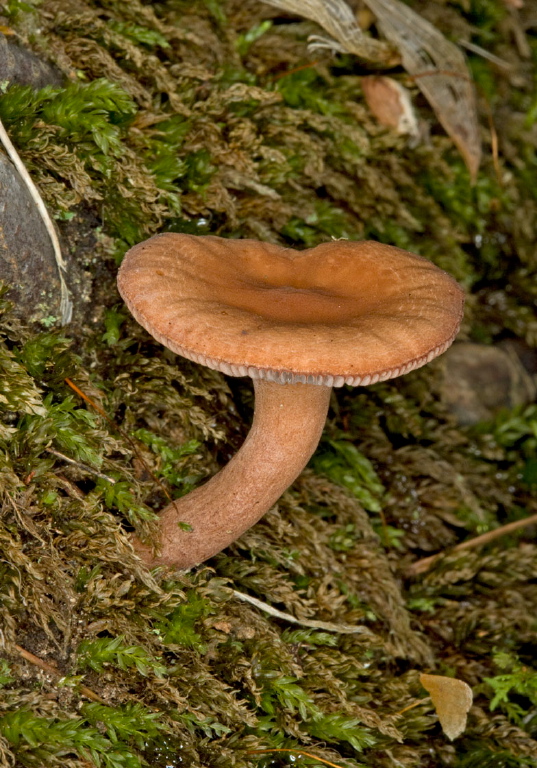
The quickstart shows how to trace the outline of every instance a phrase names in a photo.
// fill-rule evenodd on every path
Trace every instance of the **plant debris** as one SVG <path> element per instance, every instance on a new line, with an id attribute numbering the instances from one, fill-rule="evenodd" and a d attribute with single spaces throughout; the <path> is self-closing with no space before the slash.
<path id="1" fill-rule="evenodd" d="M 452 740 L 460 736 L 465 731 L 467 720 L 467 715 L 472 705 L 473 699 L 472 689 L 464 681 L 444 676 L 425 674 L 420 674 L 420 682 L 430 695 L 444 733 Z"/>
<path id="2" fill-rule="evenodd" d="M 402 64 L 431 104 L 439 120 L 460 151 L 470 172 L 471 179 L 475 181 L 481 158 L 481 141 L 478 125 L 474 85 L 462 51 L 429 22 L 405 4 L 397 0 L 365 0 L 366 4 L 375 14 L 379 28 L 392 46 L 393 50 L 374 38 L 365 35 L 358 25 L 351 9 L 344 0 L 263 0 L 263 1 L 313 20 L 329 33 L 335 40 L 326 40 L 317 36 L 310 37 L 310 46 L 314 49 L 322 48 L 351 53 L 377 65 L 392 66 L 397 63 L 393 51 L 400 53 Z"/>
<path id="3" fill-rule="evenodd" d="M 323 440 L 310 465 L 261 522 L 198 571 L 146 570 L 134 554 L 128 538 L 133 531 L 148 537 L 167 496 L 180 497 L 224 466 L 246 435 L 253 405 L 249 385 L 180 359 L 158 346 L 130 319 L 114 288 L 118 264 L 129 245 L 158 231 L 207 233 L 307 247 L 336 238 L 371 238 L 417 251 L 454 275 L 469 294 L 461 338 L 488 346 L 510 339 L 537 347 L 535 69 L 537 38 L 528 3 L 516 13 L 531 59 L 514 42 L 508 6 L 494 0 L 423 3 L 419 10 L 450 40 L 462 36 L 512 64 L 509 71 L 469 52 L 471 75 L 488 100 L 498 140 L 497 158 L 487 142 L 475 185 L 451 140 L 435 129 L 428 103 L 415 99 L 418 118 L 431 121 L 430 135 L 416 146 L 375 122 L 360 90 L 364 67 L 350 55 L 307 50 L 313 26 L 256 0 L 50 0 L 43 4 L 4 2 L 0 23 L 15 31 L 21 43 L 62 70 L 66 83 L 35 90 L 20 83 L 3 84 L 0 118 L 58 227 L 63 251 L 85 275 L 81 288 L 68 266 L 68 287 L 86 298 L 74 306 L 73 324 L 61 330 L 54 318 L 28 325 L 3 292 L 0 303 L 0 764 L 17 768 L 234 767 L 328 764 L 352 767 L 531 768 L 537 764 L 537 677 L 536 656 L 537 560 L 534 525 L 517 528 L 479 548 L 456 549 L 457 545 L 525 519 L 533 512 L 537 474 L 536 404 L 526 402 L 466 428 L 457 423 L 442 398 L 442 359 L 401 379 L 334 395 Z M 420 684 L 420 673 L 465 680 L 475 694 L 465 731 L 450 744 Z M 443 553 L 425 573 L 406 576 L 411 563 Z M 312 622 L 362 627 L 361 633 L 332 632 Z M 486 137 L 489 118 L 478 103 L 479 126 Z M 261 602 L 263 609 L 235 597 L 235 591 Z M 67 380 L 102 410 L 106 418 L 68 385 Z"/>

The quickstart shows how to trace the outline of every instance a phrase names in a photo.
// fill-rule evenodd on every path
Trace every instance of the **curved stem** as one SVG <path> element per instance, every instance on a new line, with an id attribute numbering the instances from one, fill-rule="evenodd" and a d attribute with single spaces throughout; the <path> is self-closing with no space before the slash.
<path id="1" fill-rule="evenodd" d="M 243 445 L 227 466 L 204 485 L 166 507 L 160 516 L 160 540 L 158 544 L 159 556 L 154 556 L 151 548 L 134 539 L 133 543 L 140 557 L 149 565 L 167 564 L 187 568 L 203 561 L 222 550 L 258 521 L 278 499 L 300 473 L 317 447 L 325 422 L 329 403 L 331 388 L 326 386 L 303 384 L 282 384 L 264 381 L 254 381 L 256 398 L 254 418 L 251 429 Z M 191 525 L 191 531 L 181 530 L 179 523 Z"/>

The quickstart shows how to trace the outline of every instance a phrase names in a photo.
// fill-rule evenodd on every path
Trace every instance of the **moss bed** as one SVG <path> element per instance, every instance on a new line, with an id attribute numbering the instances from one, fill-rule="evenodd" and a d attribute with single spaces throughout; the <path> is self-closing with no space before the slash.
<path id="1" fill-rule="evenodd" d="M 160 230 L 252 237 L 304 248 L 335 237 L 372 238 L 417 251 L 454 275 L 469 294 L 461 338 L 491 344 L 510 337 L 537 347 L 536 215 L 537 119 L 535 5 L 513 12 L 503 0 L 435 0 L 414 4 L 450 38 L 471 40 L 511 65 L 502 69 L 474 54 L 468 57 L 477 88 L 485 159 L 474 187 L 456 150 L 404 71 L 394 73 L 412 89 L 429 136 L 415 146 L 376 124 L 365 104 L 360 84 L 368 65 L 349 56 L 307 53 L 307 38 L 315 26 L 253 0 L 87 0 L 8 1 L 3 7 L 3 27 L 65 74 L 64 87 L 1 86 L 0 117 L 36 182 L 85 281 L 73 324 L 62 329 L 26 325 L 2 295 L 0 327 L 0 766 L 81 768 L 320 766 L 323 759 L 339 766 L 497 768 L 537 766 L 537 549 L 532 526 L 478 548 L 452 553 L 453 545 L 537 512 L 537 405 L 517 408 L 470 429 L 459 427 L 441 399 L 442 359 L 399 380 L 364 388 L 345 388 L 335 393 L 323 440 L 309 467 L 264 519 L 230 548 L 192 572 L 148 571 L 130 549 L 129 531 L 148 537 L 167 495 L 182 495 L 225 463 L 244 439 L 253 407 L 250 385 L 184 361 L 158 346 L 129 316 L 115 291 L 116 268 L 128 246 Z M 474 700 L 465 734 L 450 743 L 418 678 L 421 672 L 458 677 L 473 686 Z M 239 591 L 296 617 L 294 625 L 237 598 Z M 443 553 L 428 571 L 409 577 L 411 563 L 437 552 Z M 358 626 L 354 635 L 306 625 L 312 621 Z"/>

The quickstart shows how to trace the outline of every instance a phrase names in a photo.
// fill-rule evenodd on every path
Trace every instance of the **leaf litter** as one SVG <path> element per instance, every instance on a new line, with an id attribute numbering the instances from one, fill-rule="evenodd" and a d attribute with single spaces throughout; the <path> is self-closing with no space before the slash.
<path id="1" fill-rule="evenodd" d="M 402 64 L 432 106 L 439 120 L 460 151 L 474 181 L 478 172 L 481 155 L 481 142 L 478 124 L 474 83 L 462 51 L 428 21 L 399 0 L 364 0 L 376 17 L 379 28 L 393 48 L 389 47 L 362 32 L 351 9 L 344 0 L 262 0 L 270 4 L 313 20 L 334 37 L 334 42 L 313 36 L 311 43 L 312 48 L 326 47 L 351 53 L 373 64 L 392 66 L 396 63 L 393 51 L 399 51 Z"/>

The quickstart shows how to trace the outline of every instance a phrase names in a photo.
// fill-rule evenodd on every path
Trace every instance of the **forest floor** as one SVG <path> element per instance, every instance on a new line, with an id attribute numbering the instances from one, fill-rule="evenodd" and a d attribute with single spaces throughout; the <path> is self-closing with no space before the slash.
<path id="1" fill-rule="evenodd" d="M 334 394 L 322 442 L 309 466 L 264 519 L 223 552 L 192 571 L 148 570 L 133 553 L 129 533 L 149 538 L 167 495 L 180 496 L 225 465 L 246 436 L 254 402 L 250 384 L 188 362 L 158 345 L 129 315 L 115 288 L 116 269 L 129 246 L 161 231 L 255 238 L 303 249 L 334 238 L 378 240 L 422 254 L 453 275 L 468 294 L 460 341 L 490 351 L 516 347 L 530 381 L 537 347 L 537 90 L 537 5 L 496 0 L 432 0 L 412 5 L 450 39 L 476 44 L 501 61 L 467 53 L 476 89 L 483 157 L 476 182 L 411 77 L 398 65 L 388 73 L 410 89 L 421 133 L 414 141 L 378 124 L 364 100 L 362 78 L 380 71 L 351 55 L 307 50 L 314 24 L 255 0 L 47 0 L 3 3 L 2 32 L 56 67 L 63 79 L 47 87 L 1 83 L 0 117 L 58 226 L 67 262 L 66 279 L 75 301 L 73 321 L 63 327 L 43 307 L 14 307 L 3 293 L 0 334 L 0 496 L 0 766 L 81 768 L 315 766 L 502 768 L 537 766 L 537 549 L 534 525 L 460 551 L 454 546 L 537 513 L 537 406 L 527 395 L 461 423 L 444 357 L 402 378 L 365 388 L 343 388 Z M 452 742 L 444 735 L 420 673 L 459 678 L 472 686 L 474 699 L 464 733 Z M 242 594 L 265 602 L 265 611 L 240 598 Z M 440 557 L 421 569 L 414 564 L 435 553 Z M 297 623 L 270 614 L 269 608 L 292 615 Z M 477 381 L 477 402 L 489 382 Z M 334 632 L 310 623 L 330 623 Z"/>

